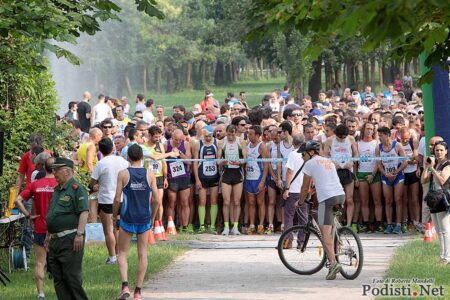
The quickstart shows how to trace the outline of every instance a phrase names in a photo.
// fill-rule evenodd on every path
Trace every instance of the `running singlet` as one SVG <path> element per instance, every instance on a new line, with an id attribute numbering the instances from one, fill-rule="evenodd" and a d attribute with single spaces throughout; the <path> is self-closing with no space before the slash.
<path id="1" fill-rule="evenodd" d="M 347 136 L 343 142 L 339 142 L 336 138 L 336 136 L 334 136 L 332 140 L 332 141 L 330 149 L 330 157 L 334 160 L 338 159 L 337 163 L 340 168 L 344 168 L 344 165 L 350 161 L 347 159 L 352 157 L 352 150 L 351 143 L 348 137 Z"/>
<path id="2" fill-rule="evenodd" d="M 263 172 L 263 165 L 261 161 L 254 161 L 251 159 L 257 159 L 261 158 L 261 155 L 259 151 L 262 142 L 259 142 L 255 147 L 251 147 L 251 143 L 250 142 L 247 146 L 247 155 L 248 161 L 246 165 L 246 180 L 260 180 L 262 176 Z"/>
<path id="3" fill-rule="evenodd" d="M 217 162 L 215 161 L 210 161 L 206 160 L 200 162 L 198 166 L 198 175 L 200 179 L 217 179 L 219 176 Z M 214 140 L 213 144 L 209 145 L 205 145 L 200 138 L 200 142 L 199 157 L 201 159 L 217 159 L 217 150 L 216 141 Z"/>
<path id="4" fill-rule="evenodd" d="M 273 158 L 280 158 L 282 157 L 281 152 L 281 148 L 280 144 L 277 144 L 273 142 L 270 145 L 270 157 Z M 278 170 L 277 169 L 277 166 L 278 162 L 276 161 L 271 161 L 271 166 L 274 171 Z M 278 147 L 280 147 L 280 157 L 278 157 Z"/>
<path id="5" fill-rule="evenodd" d="M 88 148 L 92 143 L 90 142 L 85 143 L 81 144 L 77 152 L 77 159 L 80 161 L 82 161 L 82 166 L 80 167 L 80 171 L 87 172 L 88 172 L 87 159 L 87 152 Z M 98 160 L 97 155 L 94 155 L 93 160 L 93 166 L 94 168 Z"/>
<path id="6" fill-rule="evenodd" d="M 232 161 L 234 161 L 242 158 L 242 150 L 240 145 L 240 141 L 238 137 L 236 137 L 236 141 L 234 143 L 230 143 L 226 137 L 224 140 L 223 147 L 224 159 Z M 226 166 L 225 164 L 225 168 L 233 169 L 237 169 L 241 167 L 240 165 L 231 165 L 227 164 Z"/>
<path id="7" fill-rule="evenodd" d="M 413 140 L 411 137 L 409 141 L 406 145 L 401 144 L 405 152 L 405 156 L 411 159 L 414 157 L 413 152 L 414 147 L 413 144 Z M 417 164 L 407 164 L 406 168 L 402 171 L 405 173 L 412 173 L 417 171 Z"/>
<path id="8" fill-rule="evenodd" d="M 377 141 L 375 140 L 370 141 L 372 142 L 366 142 L 362 140 L 361 140 L 357 142 L 357 145 L 360 158 L 367 158 L 374 157 L 376 156 L 375 151 L 377 145 Z M 376 165 L 376 161 L 374 160 L 363 160 L 365 159 L 358 161 L 358 172 L 373 172 L 374 169 Z"/>
<path id="9" fill-rule="evenodd" d="M 151 219 L 151 214 L 150 199 L 152 190 L 147 178 L 147 170 L 144 168 L 132 168 L 128 167 L 129 176 L 129 180 L 127 184 L 123 189 L 123 201 L 121 205 L 120 214 L 121 220 L 128 224 L 135 225 L 145 225 L 150 223 Z"/>
<path id="10" fill-rule="evenodd" d="M 292 144 L 289 148 L 286 148 L 283 141 L 282 142 L 281 140 L 280 145 L 281 158 L 286 158 L 290 155 L 288 154 L 294 150 L 294 148 Z M 283 161 L 282 164 L 282 180 L 285 181 L 286 181 L 286 176 L 287 172 L 286 161 Z"/>
<path id="11" fill-rule="evenodd" d="M 163 176 L 162 164 L 162 160 L 151 160 L 151 159 L 145 161 L 145 166 L 146 168 L 151 167 L 152 170 L 155 176 L 155 177 L 159 177 Z M 154 147 L 149 147 L 151 146 L 145 145 L 145 146 L 150 152 L 152 154 L 160 154 L 162 153 L 161 149 L 161 145 L 160 143 L 156 143 Z"/>
<path id="12" fill-rule="evenodd" d="M 394 172 L 398 167 L 400 164 L 399 159 L 396 157 L 399 157 L 398 152 L 397 154 L 396 147 L 397 141 L 394 140 L 392 143 L 391 149 L 387 152 L 384 151 L 381 143 L 380 142 L 379 147 L 380 157 L 385 158 L 387 158 L 382 160 L 383 167 L 384 165 L 385 172 L 390 173 Z"/>
<path id="13" fill-rule="evenodd" d="M 189 177 L 189 169 L 187 164 L 186 164 L 178 158 L 175 158 L 176 161 L 168 162 L 168 177 L 169 179 L 176 178 L 180 178 Z M 185 154 L 186 152 L 184 142 L 182 142 L 178 148 L 179 152 Z M 167 152 L 171 152 L 173 150 L 173 146 L 171 144 L 171 140 L 167 140 Z"/>

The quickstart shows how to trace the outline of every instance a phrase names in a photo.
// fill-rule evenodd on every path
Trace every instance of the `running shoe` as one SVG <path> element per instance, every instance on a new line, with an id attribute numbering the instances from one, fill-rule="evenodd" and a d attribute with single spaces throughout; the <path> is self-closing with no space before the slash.
<path id="1" fill-rule="evenodd" d="M 407 233 L 408 231 L 408 227 L 407 223 L 402 223 L 401 225 L 401 229 L 402 233 Z"/>
<path id="2" fill-rule="evenodd" d="M 187 227 L 187 233 L 190 234 L 194 234 L 195 233 L 194 230 L 192 223 L 191 225 L 190 223 Z"/>
<path id="3" fill-rule="evenodd" d="M 351 229 L 356 233 L 358 233 L 358 224 L 354 223 L 351 224 Z"/>
<path id="4" fill-rule="evenodd" d="M 222 235 L 227 236 L 228 236 L 230 232 L 229 227 L 225 227 L 222 233 Z"/>
<path id="5" fill-rule="evenodd" d="M 45 296 L 43 295 L 39 295 L 38 294 L 37 299 L 45 299 Z"/>
<path id="6" fill-rule="evenodd" d="M 254 225 L 250 225 L 250 227 L 248 227 L 246 234 L 251 235 L 255 234 L 256 232 L 255 226 Z"/>
<path id="7" fill-rule="evenodd" d="M 198 230 L 197 233 L 200 234 L 206 233 L 206 229 L 204 225 L 201 225 Z"/>
<path id="8" fill-rule="evenodd" d="M 126 286 L 122 288 L 121 292 L 117 298 L 115 299 L 118 300 L 123 300 L 128 299 L 129 296 L 130 298 L 130 292 L 128 286 Z"/>
<path id="9" fill-rule="evenodd" d="M 231 231 L 231 234 L 234 235 L 240 235 L 241 234 L 238 229 L 239 228 L 233 227 Z"/>
<path id="10" fill-rule="evenodd" d="M 215 226 L 210 226 L 207 228 L 207 232 L 211 234 L 217 234 L 217 231 Z"/>
<path id="11" fill-rule="evenodd" d="M 384 231 L 385 234 L 389 234 L 393 233 L 394 228 L 392 224 L 388 224 L 386 227 L 386 229 Z"/>
<path id="12" fill-rule="evenodd" d="M 269 235 L 273 234 L 273 225 L 269 225 L 266 229 L 264 233 L 264 234 Z"/>
<path id="13" fill-rule="evenodd" d="M 409 223 L 408 226 L 408 231 L 411 232 L 415 232 L 416 230 L 416 228 L 414 224 L 413 223 Z"/>
<path id="14" fill-rule="evenodd" d="M 133 298 L 134 299 L 142 299 L 141 293 L 140 292 L 138 293 L 134 293 Z"/>
<path id="15" fill-rule="evenodd" d="M 342 270 L 342 268 L 341 264 L 337 263 L 335 263 L 332 267 L 331 265 L 328 273 L 326 277 L 326 280 L 332 280 L 336 279 L 336 275 Z"/>
<path id="16" fill-rule="evenodd" d="M 283 249 L 291 249 L 292 247 L 292 241 L 288 240 L 290 239 L 285 239 L 283 245 Z"/>
<path id="17" fill-rule="evenodd" d="M 367 225 L 363 224 L 359 226 L 359 233 L 365 233 L 369 232 L 369 229 Z"/>
<path id="18" fill-rule="evenodd" d="M 401 234 L 402 232 L 402 226 L 399 224 L 397 224 L 393 230 L 392 233 L 397 234 Z"/>
<path id="19" fill-rule="evenodd" d="M 419 232 L 423 234 L 425 233 L 425 227 L 422 223 L 418 223 L 414 225 L 415 229 Z"/>
<path id="20" fill-rule="evenodd" d="M 257 230 L 257 234 L 264 234 L 264 226 L 262 225 L 258 225 Z"/>
<path id="21" fill-rule="evenodd" d="M 280 228 L 281 232 L 284 232 L 284 224 L 281 224 Z"/>
<path id="22" fill-rule="evenodd" d="M 240 230 L 240 233 L 245 234 L 247 234 L 248 228 L 246 224 L 242 225 L 242 226 Z"/>
<path id="23" fill-rule="evenodd" d="M 116 256 L 112 257 L 114 258 L 108 257 L 105 263 L 109 265 L 117 264 L 117 258 Z"/>
<path id="24" fill-rule="evenodd" d="M 376 231 L 378 233 L 384 233 L 385 229 L 383 226 L 383 225 L 380 224 L 377 228 Z"/>

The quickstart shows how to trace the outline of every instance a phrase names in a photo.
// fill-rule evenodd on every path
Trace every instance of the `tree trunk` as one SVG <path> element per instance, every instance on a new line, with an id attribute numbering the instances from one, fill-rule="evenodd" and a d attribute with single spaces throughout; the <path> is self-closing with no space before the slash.
<path id="1" fill-rule="evenodd" d="M 127 87 L 128 93 L 130 96 L 131 98 L 131 95 L 134 95 L 130 81 L 130 80 L 127 74 L 125 76 L 125 82 Z"/>
<path id="2" fill-rule="evenodd" d="M 380 88 L 383 89 L 385 85 L 384 84 L 384 80 L 383 73 L 384 69 L 383 67 L 383 63 L 380 64 L 379 60 L 378 62 L 379 76 L 379 80 Z"/>
<path id="3" fill-rule="evenodd" d="M 355 68 L 355 80 L 356 90 L 361 90 L 360 68 L 360 64 L 358 61 L 355 65 L 354 70 Z"/>
<path id="4" fill-rule="evenodd" d="M 354 62 L 347 62 L 346 65 L 346 76 L 347 78 L 346 87 L 351 87 L 349 88 L 353 89 L 355 85 L 355 73 Z"/>
<path id="5" fill-rule="evenodd" d="M 404 67 L 403 72 L 404 76 L 406 74 L 411 74 L 410 68 L 411 64 L 408 62 L 404 62 Z"/>
<path id="6" fill-rule="evenodd" d="M 161 75 L 162 77 L 161 71 L 161 67 L 157 66 L 155 69 L 155 89 L 157 94 L 160 94 L 161 92 Z"/>
<path id="7" fill-rule="evenodd" d="M 332 89 L 333 85 L 333 69 L 331 65 L 327 62 L 325 64 L 325 82 L 326 90 L 328 90 Z"/>
<path id="8" fill-rule="evenodd" d="M 253 68 L 253 72 L 254 78 L 255 80 L 259 80 L 258 67 L 258 59 L 256 58 L 254 58 Z"/>
<path id="9" fill-rule="evenodd" d="M 225 82 L 225 69 L 224 64 L 221 60 L 217 60 L 216 65 L 216 67 L 214 79 L 214 83 L 219 86 L 224 84 Z"/>
<path id="10" fill-rule="evenodd" d="M 322 67 L 321 58 L 318 59 L 320 60 L 314 61 L 312 63 L 312 75 L 309 81 L 308 88 L 308 92 L 314 101 L 316 101 L 320 90 L 321 90 L 322 86 L 321 85 L 321 73 Z"/>
<path id="11" fill-rule="evenodd" d="M 333 82 L 337 83 L 340 83 L 342 87 L 342 73 L 341 66 L 339 66 L 334 68 L 334 73 L 335 81 Z M 334 83 L 333 84 L 334 86 Z"/>
<path id="12" fill-rule="evenodd" d="M 364 61 L 363 59 L 363 82 L 364 86 L 370 85 L 369 65 L 369 62 L 366 58 Z"/>
<path id="13" fill-rule="evenodd" d="M 147 65 L 144 65 L 143 70 L 143 83 L 144 95 L 147 95 L 147 90 L 148 92 L 147 85 Z"/>
<path id="14" fill-rule="evenodd" d="M 247 63 L 245 71 L 246 77 L 245 79 L 248 80 L 250 77 L 251 64 L 249 63 Z"/>
<path id="15" fill-rule="evenodd" d="M 413 61 L 413 73 L 417 75 L 417 73 L 418 75 L 420 71 L 419 68 L 419 62 L 418 58 L 414 58 Z"/>
<path id="16" fill-rule="evenodd" d="M 370 59 L 370 84 L 372 88 L 375 92 L 376 89 L 376 85 L 375 72 L 376 65 L 375 64 L 375 57 L 372 55 Z"/>
<path id="17" fill-rule="evenodd" d="M 263 78 L 264 62 L 263 58 L 260 58 L 260 59 L 259 63 L 260 62 L 259 66 L 260 70 L 260 76 L 262 80 Z"/>
<path id="18" fill-rule="evenodd" d="M 186 87 L 190 89 L 191 87 L 192 89 L 192 63 L 190 60 L 187 64 L 186 75 Z"/>

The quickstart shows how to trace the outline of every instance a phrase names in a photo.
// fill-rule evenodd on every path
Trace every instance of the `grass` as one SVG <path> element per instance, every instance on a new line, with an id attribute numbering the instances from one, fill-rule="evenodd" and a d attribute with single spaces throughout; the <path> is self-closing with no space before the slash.
<path id="1" fill-rule="evenodd" d="M 85 250 L 83 265 L 83 286 L 89 298 L 93 300 L 100 299 L 113 299 L 118 294 L 121 284 L 117 265 L 112 266 L 104 264 L 107 256 L 106 246 L 102 243 L 96 244 L 88 244 Z M 6 286 L 0 286 L 0 299 L 36 299 L 36 289 L 34 279 L 34 263 L 32 259 L 30 270 L 26 272 L 22 270 L 17 270 L 10 274 L 11 283 Z M 168 266 L 177 256 L 183 254 L 187 247 L 179 245 L 160 243 L 150 247 L 149 246 L 148 257 L 149 266 L 145 278 L 147 280 Z M 134 288 L 137 262 L 137 256 L 136 245 L 132 244 L 129 254 L 129 276 L 130 288 Z M 52 280 L 45 279 L 45 289 L 46 299 L 56 299 Z"/>
<path id="2" fill-rule="evenodd" d="M 213 92 L 215 98 L 222 104 L 228 92 L 233 92 L 236 98 L 239 98 L 239 91 L 246 91 L 247 101 L 251 107 L 261 103 L 262 96 L 271 92 L 277 88 L 282 89 L 285 83 L 285 77 L 281 77 L 279 78 L 267 79 L 243 81 L 232 85 L 213 87 L 209 89 Z M 204 90 L 185 90 L 172 94 L 164 94 L 166 93 L 156 94 L 153 92 L 149 92 L 146 96 L 154 99 L 156 104 L 165 106 L 166 108 L 170 108 L 174 105 L 179 104 L 183 104 L 186 108 L 191 109 L 193 105 L 202 102 L 204 95 Z"/>
<path id="3" fill-rule="evenodd" d="M 439 264 L 439 243 L 435 241 L 431 243 L 425 243 L 421 240 L 414 240 L 398 248 L 395 253 L 390 263 L 390 266 L 385 278 L 391 278 L 411 279 L 415 278 L 424 279 L 433 279 L 434 281 L 433 287 L 438 287 L 442 285 L 444 288 L 444 299 L 450 299 L 450 269 L 448 265 Z M 417 285 L 412 284 L 411 286 L 412 290 L 420 290 Z M 429 296 L 430 297 L 416 297 L 419 299 L 430 299 L 433 297 Z M 402 298 L 401 297 L 395 298 L 388 298 L 391 299 L 407 299 L 406 297 Z"/>

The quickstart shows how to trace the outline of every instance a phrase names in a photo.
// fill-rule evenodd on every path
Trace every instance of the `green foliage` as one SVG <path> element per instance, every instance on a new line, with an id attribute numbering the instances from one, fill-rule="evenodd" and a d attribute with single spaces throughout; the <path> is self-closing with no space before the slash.
<path id="1" fill-rule="evenodd" d="M 94 1 L 86 0 L 77 1 L 59 0 L 31 0 L 25 1 L 5 0 L 0 3 L 0 35 L 2 39 L 0 46 L 3 52 L 13 48 L 15 41 L 25 36 L 31 42 L 25 45 L 27 49 L 40 54 L 45 50 L 51 51 L 58 57 L 66 57 L 71 63 L 80 64 L 78 58 L 69 51 L 57 45 L 53 41 L 76 44 L 76 38 L 83 32 L 92 35 L 100 30 L 100 22 L 112 19 L 119 20 L 117 13 L 122 9 L 111 0 L 98 0 Z M 138 10 L 144 12 L 148 15 L 161 19 L 165 16 L 156 6 L 156 0 L 134 0 Z M 45 67 L 39 55 L 35 59 L 34 64 Z M 29 72 L 27 68 L 21 69 L 19 64 L 16 70 L 24 73 Z"/>
<path id="2" fill-rule="evenodd" d="M 344 1 L 324 0 L 320 1 L 312 0 L 303 1 L 285 0 L 266 1 L 262 0 L 252 0 L 253 7 L 249 14 L 250 37 L 256 37 L 267 36 L 278 30 L 284 31 L 295 28 L 304 34 L 313 34 L 304 55 L 315 59 L 321 54 L 323 49 L 330 46 L 330 37 L 336 37 L 341 41 L 358 37 L 363 37 L 363 50 L 369 52 L 387 44 L 391 45 L 390 57 L 397 60 L 404 59 L 408 62 L 423 52 L 429 53 L 425 64 L 429 67 L 437 64 L 444 65 L 449 53 L 450 41 L 450 1 L 417 1 L 403 0 L 393 1 L 389 0 L 365 1 L 348 0 Z"/>

